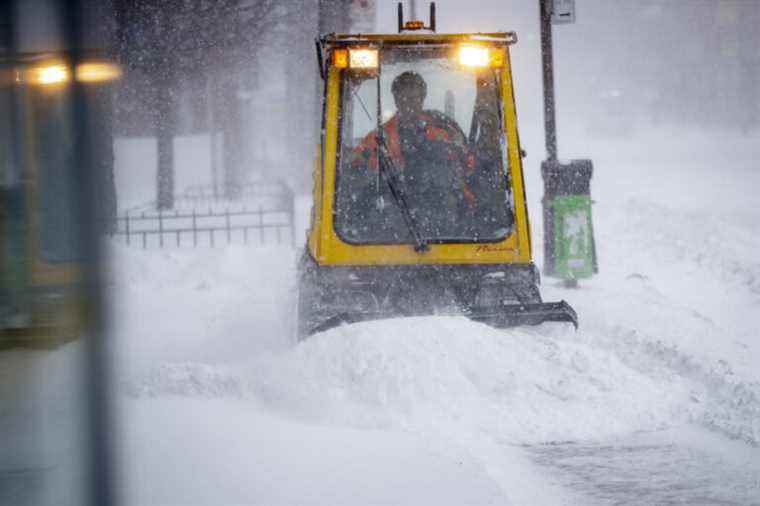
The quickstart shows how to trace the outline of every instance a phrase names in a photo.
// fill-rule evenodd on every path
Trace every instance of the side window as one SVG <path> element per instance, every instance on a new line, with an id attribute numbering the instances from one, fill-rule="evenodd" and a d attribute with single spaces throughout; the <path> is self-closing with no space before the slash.
<path id="1" fill-rule="evenodd" d="M 344 148 L 351 149 L 356 146 L 370 133 L 376 129 L 377 125 L 376 119 L 377 111 L 377 93 L 376 80 L 372 78 L 348 77 L 344 80 L 343 122 L 342 143 Z M 392 111 L 388 111 L 387 116 L 392 115 Z"/>

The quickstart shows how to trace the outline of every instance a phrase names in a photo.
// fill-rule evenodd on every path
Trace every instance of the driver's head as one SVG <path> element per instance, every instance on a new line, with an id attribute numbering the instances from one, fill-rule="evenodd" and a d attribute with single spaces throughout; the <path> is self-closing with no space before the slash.
<path id="1" fill-rule="evenodd" d="M 422 111 L 427 87 L 423 78 L 415 72 L 411 71 L 405 71 L 394 79 L 391 89 L 398 113 L 402 116 L 410 116 L 418 113 Z"/>

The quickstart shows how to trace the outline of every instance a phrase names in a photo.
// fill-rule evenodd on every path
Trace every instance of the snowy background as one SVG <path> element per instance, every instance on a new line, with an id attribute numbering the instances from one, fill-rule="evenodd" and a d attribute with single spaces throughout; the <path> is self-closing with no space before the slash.
<path id="1" fill-rule="evenodd" d="M 565 299 L 579 312 L 580 330 L 556 324 L 499 331 L 455 316 L 369 322 L 336 328 L 296 345 L 290 337 L 297 258 L 302 250 L 310 205 L 310 161 L 289 151 L 306 133 L 286 128 L 283 80 L 261 80 L 262 94 L 252 102 L 257 120 L 255 145 L 264 164 L 256 174 L 286 178 L 296 190 L 296 246 L 141 249 L 112 239 L 106 245 L 111 261 L 106 277 L 112 338 L 118 491 L 125 505 L 372 505 L 425 504 L 572 505 L 621 504 L 760 505 L 760 203 L 760 131 L 749 127 L 731 101 L 704 92 L 700 56 L 699 13 L 713 3 L 701 0 L 690 18 L 685 3 L 646 1 L 637 3 L 577 0 L 578 23 L 554 28 L 560 158 L 592 158 L 595 170 L 591 185 L 600 273 L 571 291 L 548 277 L 540 287 L 545 300 Z M 15 352 L 0 355 L 0 432 L 28 437 L 5 437 L 0 448 L 0 504 L 13 495 L 9 483 L 36 491 L 32 504 L 77 504 L 77 491 L 56 495 L 86 430 L 79 419 L 81 344 L 74 342 L 53 353 Z M 525 168 L 536 264 L 542 266 L 541 180 L 538 166 L 544 157 L 536 1 L 438 1 L 440 32 L 516 30 L 520 41 L 512 50 L 522 147 L 528 152 Z M 122 137 L 115 140 L 115 178 L 121 212 L 155 199 L 155 138 Z M 177 190 L 211 182 L 209 136 L 181 135 L 174 140 Z M 395 29 L 395 2 L 378 1 L 378 30 Z M 684 89 L 682 101 L 663 101 L 662 89 Z M 44 433 L 43 445 L 29 439 Z"/>

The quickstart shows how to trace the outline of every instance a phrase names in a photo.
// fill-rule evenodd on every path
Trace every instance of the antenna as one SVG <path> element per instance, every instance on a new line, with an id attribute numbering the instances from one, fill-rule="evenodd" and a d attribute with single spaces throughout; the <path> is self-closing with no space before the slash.
<path id="1" fill-rule="evenodd" d="M 429 26 L 425 26 L 423 22 L 415 19 L 410 21 L 404 22 L 403 10 L 403 6 L 402 2 L 398 2 L 398 32 L 421 30 L 426 29 L 435 32 L 436 30 L 436 7 L 435 2 L 430 2 L 430 11 Z M 412 14 L 414 17 L 414 12 Z"/>

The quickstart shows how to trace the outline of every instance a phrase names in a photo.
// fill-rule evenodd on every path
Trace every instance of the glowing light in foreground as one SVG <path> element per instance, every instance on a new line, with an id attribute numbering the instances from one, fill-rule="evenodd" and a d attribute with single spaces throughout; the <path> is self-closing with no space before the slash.
<path id="1" fill-rule="evenodd" d="M 110 63 L 84 63 L 77 66 L 76 73 L 76 79 L 81 82 L 98 82 L 111 81 L 120 78 L 122 74 L 121 68 L 117 65 Z"/>
<path id="2" fill-rule="evenodd" d="M 71 71 L 69 67 L 63 63 L 52 63 L 50 64 L 33 67 L 25 71 L 19 71 L 16 81 L 18 84 L 26 83 L 43 86 L 53 86 L 61 84 L 65 84 L 71 81 Z M 113 63 L 107 62 L 87 62 L 77 65 L 74 75 L 77 81 L 85 83 L 99 83 L 112 81 L 118 79 L 122 76 L 122 71 L 121 67 Z"/>
<path id="3" fill-rule="evenodd" d="M 62 65 L 52 65 L 38 68 L 33 72 L 32 81 L 37 84 L 46 85 L 58 84 L 67 82 L 69 79 L 69 73 L 67 68 Z"/>

